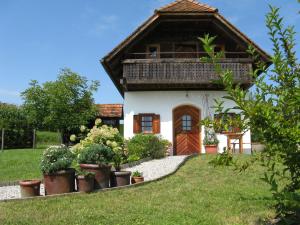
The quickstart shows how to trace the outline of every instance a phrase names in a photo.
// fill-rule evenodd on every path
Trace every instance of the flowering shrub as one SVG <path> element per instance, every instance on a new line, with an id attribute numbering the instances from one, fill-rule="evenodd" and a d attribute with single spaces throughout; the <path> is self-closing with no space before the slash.
<path id="1" fill-rule="evenodd" d="M 95 124 L 92 129 L 88 132 L 86 137 L 80 141 L 80 143 L 76 145 L 72 148 L 72 151 L 77 154 L 79 154 L 87 147 L 93 144 L 102 144 L 109 147 L 115 152 L 120 151 L 123 147 L 123 138 L 120 134 L 117 128 L 115 128 L 105 125 L 101 125 L 101 119 L 96 119 Z M 70 137 L 73 139 L 76 137 L 72 136 Z"/>
<path id="2" fill-rule="evenodd" d="M 203 145 L 217 145 L 219 142 L 219 140 L 218 140 L 215 132 L 213 128 L 211 127 L 205 127 L 205 136 L 203 140 Z"/>
<path id="3" fill-rule="evenodd" d="M 113 160 L 114 154 L 114 153 L 111 148 L 102 144 L 91 144 L 91 145 L 85 148 L 78 156 L 78 163 L 87 164 L 99 164 L 97 165 L 104 164 L 108 164 Z"/>
<path id="4" fill-rule="evenodd" d="M 59 145 L 61 146 L 51 146 L 45 150 L 42 156 L 41 164 L 40 165 L 41 171 L 45 174 L 52 174 L 57 172 L 61 170 L 65 170 L 69 168 L 71 165 L 74 158 L 74 154 L 70 151 L 70 149 L 63 145 Z"/>

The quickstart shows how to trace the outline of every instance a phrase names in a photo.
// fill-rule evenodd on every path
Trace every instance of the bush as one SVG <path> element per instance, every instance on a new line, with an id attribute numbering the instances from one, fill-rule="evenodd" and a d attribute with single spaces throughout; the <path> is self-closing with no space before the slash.
<path id="1" fill-rule="evenodd" d="M 122 137 L 117 128 L 114 128 L 106 125 L 102 125 L 101 123 L 101 119 L 96 119 L 95 124 L 91 130 L 87 133 L 86 137 L 79 141 L 81 142 L 72 148 L 75 153 L 79 154 L 87 147 L 94 144 L 101 144 L 109 147 L 115 152 L 119 151 L 123 149 L 124 143 L 123 137 Z M 72 136 L 72 140 L 74 138 L 73 134 Z"/>
<path id="2" fill-rule="evenodd" d="M 31 125 L 30 125 L 22 108 L 15 105 L 2 103 L 0 101 L 0 129 L 5 128 L 4 143 L 4 148 L 8 149 L 11 148 L 25 148 L 32 147 L 33 135 L 33 129 Z M 0 144 L 2 141 L 2 137 L 0 134 Z"/>
<path id="3" fill-rule="evenodd" d="M 113 161 L 114 153 L 111 148 L 102 144 L 91 144 L 91 145 L 85 148 L 84 149 L 78 156 L 78 163 L 83 164 L 96 164 L 100 165 L 101 164 L 107 164 Z"/>
<path id="4" fill-rule="evenodd" d="M 143 134 L 138 134 L 134 136 L 134 137 L 127 141 L 128 160 L 130 161 L 134 161 L 139 160 L 143 158 L 149 157 L 154 158 L 161 158 L 165 156 L 169 143 L 168 141 L 163 139 L 159 136 L 151 135 L 152 134 L 147 135 Z"/>
<path id="5" fill-rule="evenodd" d="M 42 172 L 45 174 L 52 174 L 57 172 L 61 170 L 65 170 L 69 168 L 70 168 L 71 165 L 74 158 L 74 154 L 70 151 L 70 149 L 63 145 L 59 145 L 61 146 L 51 146 L 44 151 L 42 158 L 40 167 Z"/>
<path id="6" fill-rule="evenodd" d="M 44 147 L 45 146 L 47 147 L 51 145 L 56 145 L 60 144 L 60 140 L 61 138 L 59 133 L 58 132 L 44 131 L 37 131 L 36 134 L 36 139 L 37 147 L 40 148 Z"/>

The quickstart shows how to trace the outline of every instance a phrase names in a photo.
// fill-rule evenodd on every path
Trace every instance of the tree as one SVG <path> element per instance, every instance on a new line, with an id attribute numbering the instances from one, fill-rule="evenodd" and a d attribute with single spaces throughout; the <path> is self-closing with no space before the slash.
<path id="1" fill-rule="evenodd" d="M 214 37 L 205 36 L 201 40 L 209 57 L 204 60 L 216 64 L 216 73 L 220 74 L 220 81 L 224 86 L 228 95 L 223 98 L 229 99 L 237 103 L 235 108 L 241 111 L 244 129 L 250 129 L 254 132 L 258 132 L 261 136 L 266 148 L 259 158 L 261 162 L 267 169 L 264 179 L 270 185 L 273 196 L 276 201 L 276 207 L 278 216 L 283 217 L 291 213 L 295 213 L 291 207 L 289 199 L 300 189 L 300 66 L 297 61 L 295 49 L 295 33 L 293 27 L 283 25 L 283 18 L 279 16 L 279 8 L 270 7 L 271 11 L 266 15 L 266 23 L 273 46 L 274 53 L 272 59 L 273 66 L 268 69 L 266 65 L 260 61 L 253 47 L 249 46 L 249 51 L 256 63 L 258 69 L 253 72 L 252 76 L 256 78 L 255 85 L 255 90 L 244 90 L 238 85 L 234 85 L 232 71 L 223 71 L 217 63 L 222 53 L 213 54 L 213 45 Z M 225 109 L 220 104 L 217 110 L 226 112 L 230 109 Z"/>
<path id="2" fill-rule="evenodd" d="M 96 110 L 94 103 L 93 94 L 97 89 L 99 85 L 99 82 L 93 80 L 89 85 L 86 78 L 66 68 L 61 70 L 56 81 L 50 81 L 43 84 L 39 85 L 37 81 L 32 81 L 29 88 L 25 90 L 22 94 L 24 101 L 24 107 L 32 123 L 38 128 L 44 128 L 57 129 L 61 132 L 64 142 L 68 141 L 71 130 L 78 129 L 81 124 L 85 125 L 92 119 L 94 119 Z"/>
<path id="3" fill-rule="evenodd" d="M 0 133 L 1 131 L 0 139 L 1 147 L 12 148 L 18 148 L 31 147 L 32 137 L 32 128 L 25 115 L 24 110 L 20 107 L 12 104 L 0 103 Z M 3 136 L 4 142 L 2 139 Z M 5 131 L 5 136 L 4 134 Z"/>

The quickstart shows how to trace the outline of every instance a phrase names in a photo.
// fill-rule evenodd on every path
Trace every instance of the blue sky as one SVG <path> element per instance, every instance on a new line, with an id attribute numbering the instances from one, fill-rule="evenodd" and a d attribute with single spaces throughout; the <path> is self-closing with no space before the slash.
<path id="1" fill-rule="evenodd" d="M 60 68 L 68 67 L 91 80 L 100 80 L 101 86 L 94 96 L 96 103 L 118 103 L 124 101 L 98 61 L 121 41 L 129 35 L 132 31 L 152 14 L 154 9 L 173 1 L 171 0 L 54 0 L 49 1 L 33 0 L 0 0 L 0 101 L 19 104 L 23 104 L 19 93 L 27 88 L 30 80 L 35 79 L 41 83 L 56 78 Z M 268 3 L 281 7 L 281 14 L 286 18 L 286 24 L 296 25 L 297 40 L 300 40 L 300 15 L 296 12 L 300 11 L 300 4 L 295 0 L 203 0 L 202 2 L 218 8 L 220 13 L 269 53 L 272 53 L 270 43 L 264 23 L 265 19 L 264 15 L 268 12 Z"/>

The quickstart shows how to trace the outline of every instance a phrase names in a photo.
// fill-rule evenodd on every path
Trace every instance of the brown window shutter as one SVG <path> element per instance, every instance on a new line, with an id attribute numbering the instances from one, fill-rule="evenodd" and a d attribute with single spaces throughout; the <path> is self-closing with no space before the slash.
<path id="1" fill-rule="evenodd" d="M 153 133 L 156 134 L 160 134 L 160 115 L 153 115 Z"/>
<path id="2" fill-rule="evenodd" d="M 133 133 L 136 134 L 141 132 L 140 123 L 140 116 L 138 115 L 134 115 L 133 122 Z"/>

